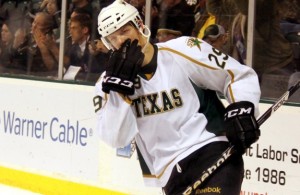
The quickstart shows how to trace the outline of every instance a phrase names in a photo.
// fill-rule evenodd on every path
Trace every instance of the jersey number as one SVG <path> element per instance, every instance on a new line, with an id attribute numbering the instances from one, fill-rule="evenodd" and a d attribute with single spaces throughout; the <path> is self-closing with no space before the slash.
<path id="1" fill-rule="evenodd" d="M 140 77 L 136 77 L 134 82 L 134 86 L 136 89 L 140 89 L 141 87 L 141 82 Z"/>
<path id="2" fill-rule="evenodd" d="M 94 106 L 95 108 L 95 112 L 98 112 L 102 106 L 102 97 L 98 96 L 95 96 L 93 99 Z"/>
<path id="3" fill-rule="evenodd" d="M 212 48 L 213 54 L 209 54 L 208 57 L 210 61 L 215 61 L 217 65 L 218 66 L 222 68 L 224 68 L 226 64 L 226 60 L 228 60 L 228 55 L 225 54 L 218 50 L 214 48 Z M 222 60 L 220 62 L 218 58 L 220 56 L 223 56 Z"/>

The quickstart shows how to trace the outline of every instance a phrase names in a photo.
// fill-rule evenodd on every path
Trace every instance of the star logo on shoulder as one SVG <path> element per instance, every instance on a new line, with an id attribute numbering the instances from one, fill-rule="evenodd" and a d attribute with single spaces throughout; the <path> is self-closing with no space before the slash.
<path id="1" fill-rule="evenodd" d="M 190 47 L 194 47 L 195 46 L 199 48 L 200 51 L 201 49 L 200 43 L 201 44 L 202 43 L 201 40 L 200 40 L 196 38 L 189 38 L 187 42 L 187 45 Z"/>

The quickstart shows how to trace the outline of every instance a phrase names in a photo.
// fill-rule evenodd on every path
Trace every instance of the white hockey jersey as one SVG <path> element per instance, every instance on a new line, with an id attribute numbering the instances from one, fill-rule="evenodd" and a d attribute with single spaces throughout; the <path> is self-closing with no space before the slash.
<path id="1" fill-rule="evenodd" d="M 212 90 L 223 94 L 229 103 L 246 100 L 253 102 L 256 108 L 255 115 L 258 116 L 258 105 L 260 98 L 260 91 L 258 79 L 253 69 L 239 63 L 232 58 L 199 39 L 191 37 L 181 37 L 170 41 L 156 44 L 158 48 L 156 58 L 157 66 L 153 77 L 149 80 L 138 76 L 139 82 L 134 95 L 124 98 L 121 94 L 112 91 L 106 95 L 102 90 L 102 77 L 96 85 L 96 95 L 100 106 L 97 112 L 97 129 L 102 140 L 113 147 L 122 147 L 128 144 L 134 139 L 143 158 L 143 162 L 147 164 L 148 175 L 144 174 L 145 183 L 152 186 L 163 187 L 167 182 L 173 168 L 178 162 L 206 144 L 217 141 L 227 141 L 226 137 L 207 130 L 209 119 L 207 115 L 210 111 L 209 107 L 205 112 L 198 112 L 208 102 L 201 102 L 195 86 L 204 90 Z M 210 101 L 210 97 L 205 99 Z"/>

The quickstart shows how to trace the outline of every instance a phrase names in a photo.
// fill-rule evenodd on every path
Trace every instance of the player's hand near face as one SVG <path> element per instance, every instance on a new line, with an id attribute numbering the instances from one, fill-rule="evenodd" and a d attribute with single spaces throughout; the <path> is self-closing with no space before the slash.
<path id="1" fill-rule="evenodd" d="M 135 90 L 134 89 L 134 81 L 140 69 L 144 59 L 144 55 L 141 50 L 141 46 L 138 45 L 138 40 L 133 40 L 127 39 L 118 50 L 115 50 L 111 55 L 106 68 L 106 74 L 103 81 L 102 86 L 102 90 L 108 94 L 111 90 L 121 93 L 125 95 L 133 95 Z"/>

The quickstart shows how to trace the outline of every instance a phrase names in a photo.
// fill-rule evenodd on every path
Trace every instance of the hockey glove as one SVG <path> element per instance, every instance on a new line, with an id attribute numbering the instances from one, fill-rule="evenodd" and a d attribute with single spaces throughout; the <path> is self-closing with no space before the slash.
<path id="1" fill-rule="evenodd" d="M 230 143 L 234 145 L 239 153 L 243 154 L 248 147 L 259 139 L 260 133 L 259 127 L 256 120 L 254 116 L 254 107 L 253 103 L 246 101 L 242 101 L 235 103 L 231 104 L 226 108 L 225 113 L 225 119 L 224 126 L 225 124 L 226 135 Z"/>
<path id="2" fill-rule="evenodd" d="M 115 91 L 121 93 L 125 95 L 133 95 L 135 90 L 134 87 L 134 81 L 141 67 L 142 63 L 144 59 L 144 55 L 141 50 L 141 46 L 139 46 L 137 40 L 132 41 L 128 39 L 122 44 L 121 48 L 113 52 L 110 57 L 108 63 L 106 70 L 106 74 L 103 81 L 102 85 L 102 89 L 105 93 L 109 93 L 110 90 Z"/>

